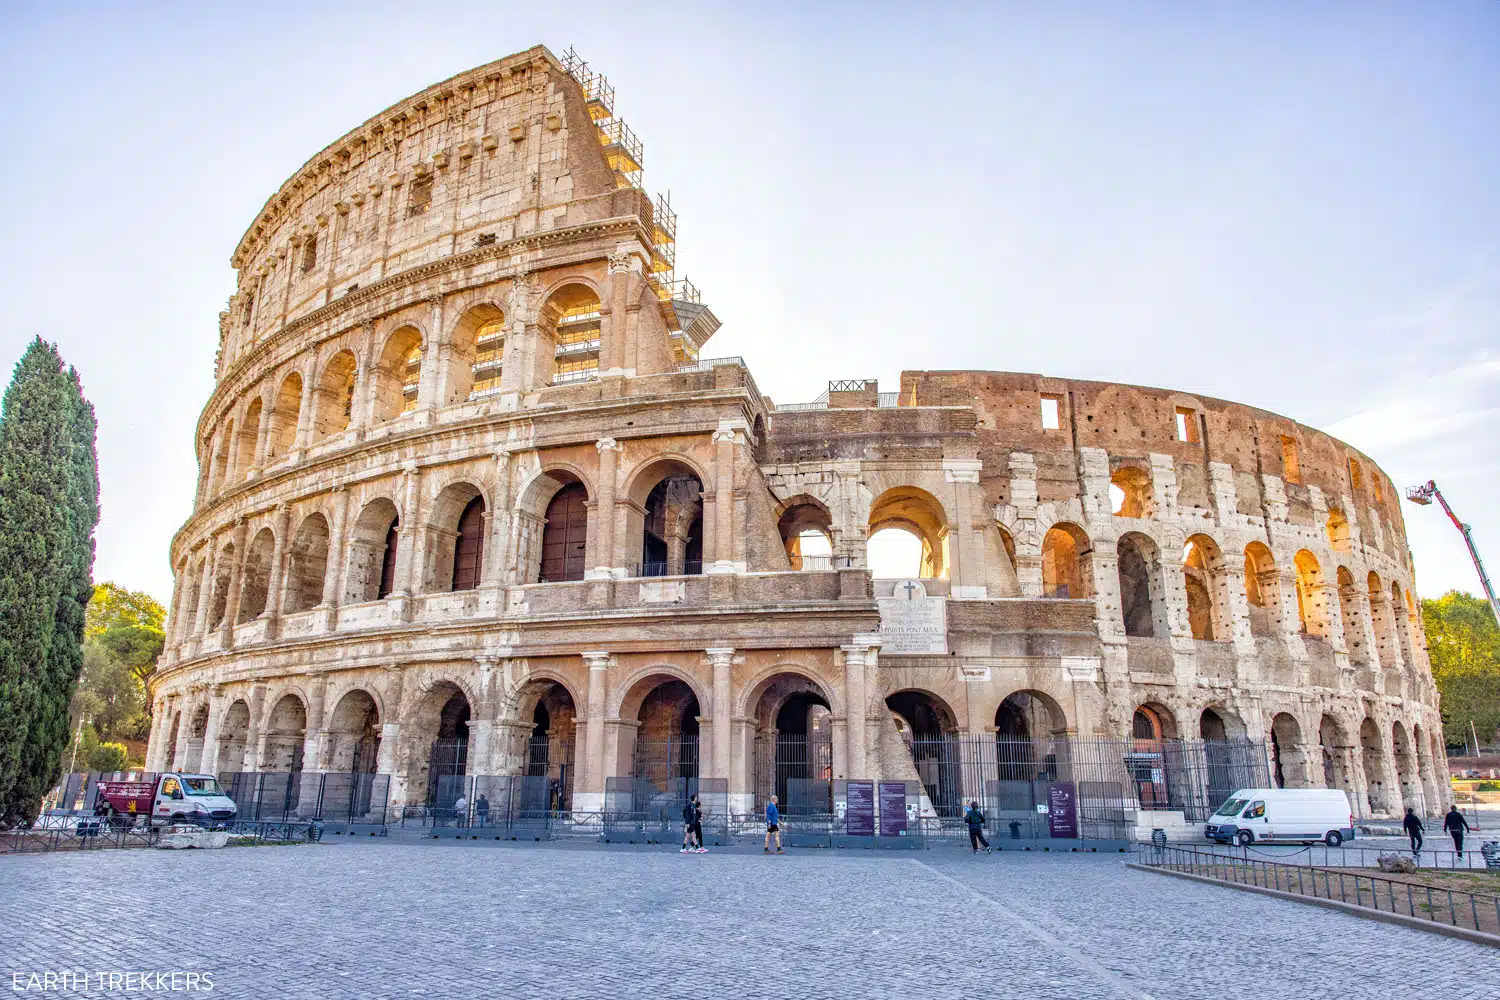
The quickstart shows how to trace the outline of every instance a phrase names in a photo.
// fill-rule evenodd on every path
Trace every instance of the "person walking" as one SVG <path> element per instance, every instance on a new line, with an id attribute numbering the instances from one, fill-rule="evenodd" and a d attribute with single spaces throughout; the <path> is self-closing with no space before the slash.
<path id="1" fill-rule="evenodd" d="M 971 845 L 972 853 L 979 854 L 982 846 L 984 853 L 991 853 L 991 847 L 984 835 L 985 816 L 980 810 L 977 801 L 972 801 L 964 817 L 967 824 Z"/>
<path id="2" fill-rule="evenodd" d="M 695 853 L 707 853 L 707 849 L 703 843 L 702 820 L 704 813 L 702 802 L 696 794 L 691 797 L 691 802 L 694 812 L 692 824 L 692 834 L 696 842 Z"/>
<path id="3" fill-rule="evenodd" d="M 1455 851 L 1462 854 L 1464 837 L 1465 832 L 1470 828 L 1464 816 L 1459 811 L 1455 803 L 1450 806 L 1450 810 L 1446 815 L 1444 821 L 1444 830 L 1452 836 Z"/>
<path id="4" fill-rule="evenodd" d="M 481 793 L 476 803 L 476 810 L 479 826 L 483 827 L 487 826 L 490 810 L 490 803 L 485 794 Z"/>
<path id="5" fill-rule="evenodd" d="M 1414 857 L 1419 855 L 1424 841 L 1424 825 L 1412 808 L 1407 808 L 1403 824 L 1403 828 L 1409 838 L 1412 852 Z"/>
<path id="6" fill-rule="evenodd" d="M 683 844 L 679 853 L 707 853 L 702 847 L 701 836 L 701 812 L 696 794 L 691 796 L 685 804 L 682 812 L 684 833 Z"/>
<path id="7" fill-rule="evenodd" d="M 778 800 L 776 795 L 772 795 L 766 807 L 765 813 L 766 827 L 767 831 L 763 853 L 770 853 L 770 846 L 774 835 L 777 855 L 784 853 L 782 846 L 779 817 L 779 811 L 777 805 Z"/>

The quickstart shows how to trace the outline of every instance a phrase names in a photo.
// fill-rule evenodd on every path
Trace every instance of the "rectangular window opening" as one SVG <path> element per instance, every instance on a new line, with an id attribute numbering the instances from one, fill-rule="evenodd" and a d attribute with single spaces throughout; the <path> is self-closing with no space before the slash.
<path id="1" fill-rule="evenodd" d="M 1182 442 L 1191 443 L 1197 443 L 1199 439 L 1196 410 L 1185 407 L 1176 407 L 1175 412 L 1177 439 Z"/>
<path id="2" fill-rule="evenodd" d="M 1043 395 L 1040 402 L 1041 410 L 1041 423 L 1043 429 L 1060 429 L 1060 396 Z"/>
<path id="3" fill-rule="evenodd" d="M 1358 490 L 1362 488 L 1362 478 L 1360 464 L 1357 460 L 1351 457 L 1349 460 L 1349 470 L 1351 486 L 1353 490 Z"/>
<path id="4" fill-rule="evenodd" d="M 407 216 L 411 217 L 425 213 L 431 205 L 433 188 L 433 177 L 429 175 L 413 180 L 409 186 Z"/>
<path id="5" fill-rule="evenodd" d="M 309 236 L 304 243 L 302 256 L 301 271 L 305 274 L 314 270 L 317 262 L 317 236 Z"/>

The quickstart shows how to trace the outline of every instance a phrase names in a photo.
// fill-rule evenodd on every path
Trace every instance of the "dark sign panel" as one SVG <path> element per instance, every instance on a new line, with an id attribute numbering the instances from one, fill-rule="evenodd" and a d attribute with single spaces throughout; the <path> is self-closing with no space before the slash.
<path id="1" fill-rule="evenodd" d="M 1077 818 L 1076 788 L 1072 782 L 1051 782 L 1048 787 L 1048 818 L 1050 837 L 1062 839 L 1075 839 L 1079 836 Z"/>
<path id="2" fill-rule="evenodd" d="M 846 785 L 847 802 L 846 811 L 846 831 L 849 836 L 874 836 L 874 799 L 875 791 L 874 782 L 850 780 Z"/>
<path id="3" fill-rule="evenodd" d="M 881 837 L 905 835 L 907 828 L 906 799 L 906 782 L 879 782 L 880 832 Z"/>

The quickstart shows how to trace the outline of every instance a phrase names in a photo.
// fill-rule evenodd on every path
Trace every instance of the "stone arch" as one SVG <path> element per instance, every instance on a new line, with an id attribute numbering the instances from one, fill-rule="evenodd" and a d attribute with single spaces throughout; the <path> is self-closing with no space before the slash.
<path id="1" fill-rule="evenodd" d="M 779 503 L 778 530 L 791 570 L 824 570 L 833 568 L 832 557 L 832 516 L 825 504 L 817 498 L 804 493 Z"/>
<path id="2" fill-rule="evenodd" d="M 295 533 L 289 551 L 283 607 L 285 614 L 310 610 L 322 603 L 330 542 L 328 523 L 322 512 L 315 512 L 304 518 Z"/>
<path id="3" fill-rule="evenodd" d="M 421 330 L 409 322 L 399 327 L 387 336 L 370 377 L 374 423 L 389 421 L 417 408 L 425 347 L 425 339 Z"/>
<path id="4" fill-rule="evenodd" d="M 1155 509 L 1154 489 L 1150 472 L 1146 469 L 1136 466 L 1122 466 L 1112 471 L 1109 490 L 1112 515 L 1130 518 L 1148 518 L 1154 515 Z"/>
<path id="5" fill-rule="evenodd" d="M 334 703 L 325 730 L 328 746 L 328 770 L 338 773 L 372 773 L 376 771 L 382 734 L 382 717 L 378 700 L 372 692 L 360 686 L 354 686 L 343 692 Z"/>
<path id="6" fill-rule="evenodd" d="M 1274 714 L 1271 721 L 1271 743 L 1273 780 L 1277 787 L 1289 788 L 1311 787 L 1302 735 L 1302 727 L 1294 715 L 1285 711 Z"/>
<path id="7" fill-rule="evenodd" d="M 1229 641 L 1232 637 L 1231 618 L 1228 595 L 1228 584 L 1222 551 L 1216 541 L 1207 533 L 1195 533 L 1187 539 L 1183 550 L 1184 582 L 1187 600 L 1187 613 L 1190 629 L 1194 639 L 1210 641 Z"/>
<path id="8" fill-rule="evenodd" d="M 1377 572 L 1371 569 L 1366 576 L 1366 588 L 1376 645 L 1369 658 L 1371 666 L 1380 669 L 1390 669 L 1395 667 L 1397 662 L 1395 637 L 1392 633 L 1394 620 L 1388 600 L 1389 596 Z"/>
<path id="9" fill-rule="evenodd" d="M 1248 739 L 1248 728 L 1238 714 L 1220 702 L 1204 707 L 1199 713 L 1198 738 L 1207 741 L 1225 742 Z"/>
<path id="10" fill-rule="evenodd" d="M 268 609 L 269 585 L 275 548 L 274 532 L 268 527 L 263 527 L 255 535 L 248 547 L 241 575 L 241 592 L 237 625 L 248 622 L 273 609 Z"/>
<path id="11" fill-rule="evenodd" d="M 814 691 L 822 697 L 835 714 L 842 714 L 844 710 L 843 702 L 835 688 L 813 668 L 794 662 L 778 662 L 759 671 L 742 686 L 735 700 L 732 712 L 735 717 L 759 717 L 755 710 L 774 683 L 789 677 L 799 678 L 808 690 Z"/>
<path id="12" fill-rule="evenodd" d="M 1424 812 L 1419 778 L 1417 774 L 1416 759 L 1405 728 L 1399 719 L 1392 723 L 1392 745 L 1394 760 L 1394 769 L 1398 784 L 1402 807 L 1415 809 L 1420 815 Z"/>
<path id="13" fill-rule="evenodd" d="M 353 523 L 350 535 L 343 602 L 351 604 L 384 599 L 395 590 L 400 520 L 398 508 L 391 498 L 379 495 L 366 503 Z"/>
<path id="14" fill-rule="evenodd" d="M 1065 711 L 1055 699 L 1043 692 L 1031 689 L 1022 689 L 1007 694 L 997 706 L 993 718 L 997 778 L 1002 781 L 1032 781 L 1045 775 L 1050 764 L 1055 763 L 1050 737 L 1066 733 L 1068 726 Z"/>
<path id="15" fill-rule="evenodd" d="M 1337 589 L 1340 618 L 1348 656 L 1352 664 L 1363 665 L 1368 662 L 1368 652 L 1363 625 L 1359 616 L 1359 592 L 1352 572 L 1345 566 L 1339 565 L 1336 570 Z"/>
<path id="16" fill-rule="evenodd" d="M 250 719 L 250 709 L 245 699 L 237 698 L 228 706 L 221 720 L 217 737 L 219 745 L 217 757 L 217 766 L 220 774 L 241 773 L 244 769 Z"/>
<path id="17" fill-rule="evenodd" d="M 267 466 L 290 454 L 294 448 L 297 440 L 298 422 L 302 404 L 303 380 L 300 372 L 292 371 L 281 380 L 274 397 L 269 417 L 266 450 Z"/>
<path id="18" fill-rule="evenodd" d="M 432 500 L 426 525 L 427 539 L 423 592 L 434 593 L 476 588 L 481 580 L 488 506 L 483 488 L 470 481 L 461 479 L 445 485 Z"/>
<path id="19" fill-rule="evenodd" d="M 475 762 L 471 754 L 471 722 L 476 721 L 476 710 L 481 704 L 465 682 L 456 678 L 443 677 L 430 679 L 419 687 L 418 694 L 402 722 L 405 768 L 408 785 L 408 802 L 417 794 L 430 808 L 449 809 L 460 793 L 461 779 L 472 772 Z"/>
<path id="20" fill-rule="evenodd" d="M 493 394 L 500 386 L 504 348 L 507 332 L 505 327 L 506 317 L 502 308 L 490 302 L 482 302 L 469 307 L 450 331 L 446 405 Z"/>
<path id="21" fill-rule="evenodd" d="M 880 727 L 880 756 L 882 772 L 904 780 L 916 780 L 922 787 L 921 813 L 954 816 L 962 815 L 964 792 L 957 714 L 942 696 L 930 690 L 908 686 L 892 692 L 884 699 L 890 724 Z"/>
<path id="22" fill-rule="evenodd" d="M 1299 619 L 1301 630 L 1308 635 L 1326 638 L 1330 631 L 1328 606 L 1323 573 L 1317 558 L 1308 550 L 1302 549 L 1297 552 L 1294 558 Z"/>
<path id="23" fill-rule="evenodd" d="M 539 350 L 550 349 L 554 358 L 551 384 L 564 384 L 596 378 L 599 370 L 602 329 L 602 307 L 600 295 L 591 283 L 581 278 L 573 277 L 564 280 L 547 294 L 538 316 L 538 330 L 545 335 Z"/>
<path id="24" fill-rule="evenodd" d="M 232 485 L 232 471 L 229 465 L 231 447 L 235 439 L 235 420 L 231 417 L 225 421 L 217 441 L 213 454 L 209 492 L 211 496 L 217 496 Z"/>
<path id="25" fill-rule="evenodd" d="M 305 695 L 288 689 L 273 702 L 263 734 L 264 758 L 259 761 L 259 770 L 265 772 L 298 772 L 304 769 L 304 747 L 307 734 L 308 717 Z"/>
<path id="26" fill-rule="evenodd" d="M 620 682 L 607 707 L 606 718 L 615 719 L 630 719 L 638 716 L 642 699 L 648 694 L 651 688 L 669 679 L 681 681 L 689 687 L 701 706 L 712 706 L 712 692 L 689 670 L 671 663 L 659 662 L 636 668 Z"/>
<path id="27" fill-rule="evenodd" d="M 570 809 L 574 780 L 574 748 L 579 703 L 568 684 L 556 677 L 532 675 L 516 693 L 516 725 L 510 729 L 512 745 L 507 751 L 507 763 L 500 768 L 504 773 L 518 773 L 533 781 L 542 780 L 546 783 L 528 793 L 526 808 L 544 807 L 547 811 Z M 523 728 L 530 722 L 530 730 Z"/>
<path id="28" fill-rule="evenodd" d="M 1322 757 L 1324 787 L 1342 789 L 1352 801 L 1356 793 L 1356 785 L 1352 771 L 1352 759 L 1353 747 L 1346 728 L 1335 716 L 1324 713 L 1319 720 L 1319 741 Z"/>
<path id="29" fill-rule="evenodd" d="M 1042 540 L 1042 563 L 1043 597 L 1080 599 L 1092 597 L 1092 578 L 1089 559 L 1092 551 L 1092 545 L 1086 532 L 1079 526 L 1070 522 L 1058 522 L 1048 529 Z"/>
<path id="30" fill-rule="evenodd" d="M 1170 632 L 1165 623 L 1162 608 L 1163 589 L 1159 553 L 1155 541 L 1140 532 L 1126 532 L 1117 541 L 1117 562 L 1122 616 L 1127 636 L 1142 637 L 1168 636 Z"/>
<path id="31" fill-rule="evenodd" d="M 249 401 L 241 422 L 235 454 L 235 467 L 230 481 L 234 484 L 242 483 L 254 473 L 258 450 L 260 426 L 262 421 L 264 406 L 261 396 L 257 394 Z"/>
<path id="32" fill-rule="evenodd" d="M 236 549 L 232 541 L 226 541 L 220 552 L 215 565 L 215 578 L 213 588 L 213 602 L 209 619 L 209 629 L 215 629 L 224 624 L 226 618 L 234 563 L 236 556 Z"/>
<path id="33" fill-rule="evenodd" d="M 642 464 L 631 477 L 627 495 L 637 504 L 626 508 L 626 527 L 627 561 L 638 567 L 637 576 L 696 575 L 703 572 L 704 505 L 702 496 L 706 479 L 695 464 L 674 457 L 656 459 Z"/>
<path id="34" fill-rule="evenodd" d="M 1275 632 L 1275 624 L 1281 617 L 1281 579 L 1274 557 L 1266 545 L 1257 540 L 1246 545 L 1244 552 L 1244 576 L 1251 635 L 1257 637 L 1271 637 Z"/>
<path id="35" fill-rule="evenodd" d="M 194 706 L 188 719 L 187 744 L 183 767 L 186 772 L 197 772 L 201 769 L 205 738 L 210 714 L 207 701 L 200 701 Z"/>
<path id="36" fill-rule="evenodd" d="M 942 503 L 932 494 L 916 486 L 904 485 L 886 489 L 872 502 L 868 524 L 868 539 L 873 540 L 881 531 L 900 530 L 913 536 L 921 543 L 921 555 L 916 576 L 923 579 L 946 579 L 949 572 L 948 542 L 949 536 L 949 521 Z"/>
<path id="37" fill-rule="evenodd" d="M 1408 593 L 1404 593 L 1398 581 L 1391 581 L 1391 604 L 1394 614 L 1396 638 L 1401 654 L 1401 660 L 1408 670 L 1414 670 L 1415 660 L 1413 650 L 1413 626 L 1416 616 Z"/>
<path id="38" fill-rule="evenodd" d="M 1205 788 L 1207 806 L 1218 807 L 1238 788 L 1251 787 L 1261 783 L 1265 757 L 1260 746 L 1248 742 L 1244 723 L 1233 711 L 1221 704 L 1213 704 L 1201 710 L 1198 721 L 1198 736 L 1202 741 L 1206 777 Z"/>
<path id="39" fill-rule="evenodd" d="M 704 699 L 686 672 L 659 666 L 638 678 L 622 694 L 616 751 L 617 771 L 654 787 L 677 798 L 686 797 L 686 783 L 699 777 L 700 716 L 710 702 Z"/>
<path id="40" fill-rule="evenodd" d="M 1364 771 L 1366 794 L 1366 803 L 1371 813 L 1386 813 L 1392 810 L 1394 804 L 1391 800 L 1387 763 L 1379 728 L 1374 719 L 1367 715 L 1360 724 L 1359 731 L 1360 752 Z"/>
<path id="41" fill-rule="evenodd" d="M 354 353 L 347 348 L 335 352 L 323 366 L 314 390 L 312 440 L 317 442 L 343 432 L 349 427 L 353 414 L 353 403 L 358 373 L 358 365 Z"/>
<path id="42" fill-rule="evenodd" d="M 203 580 L 207 570 L 207 557 L 200 557 L 195 562 L 189 561 L 189 573 L 184 577 L 183 585 L 186 589 L 184 593 L 181 637 L 186 638 L 192 635 L 196 626 Z"/>
<path id="43" fill-rule="evenodd" d="M 762 806 L 774 794 L 788 813 L 831 811 L 835 758 L 833 739 L 834 702 L 827 686 L 809 671 L 780 669 L 765 675 L 745 694 L 746 714 L 754 719 L 755 741 L 755 801 Z"/>
<path id="44" fill-rule="evenodd" d="M 1352 550 L 1350 524 L 1343 511 L 1337 508 L 1330 508 L 1325 526 L 1325 532 L 1330 546 L 1335 552 L 1346 553 Z"/>

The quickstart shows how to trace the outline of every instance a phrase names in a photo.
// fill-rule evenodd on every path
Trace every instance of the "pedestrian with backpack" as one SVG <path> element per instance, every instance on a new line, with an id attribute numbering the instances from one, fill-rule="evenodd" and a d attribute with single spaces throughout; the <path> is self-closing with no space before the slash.
<path id="1" fill-rule="evenodd" d="M 964 817 L 967 825 L 971 843 L 972 852 L 976 854 L 981 852 L 981 844 L 984 853 L 991 853 L 991 848 L 983 832 L 986 819 L 984 814 L 980 811 L 977 800 L 970 803 Z"/>

